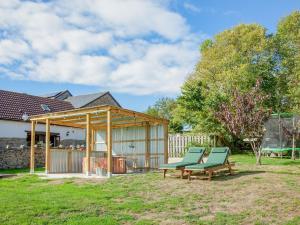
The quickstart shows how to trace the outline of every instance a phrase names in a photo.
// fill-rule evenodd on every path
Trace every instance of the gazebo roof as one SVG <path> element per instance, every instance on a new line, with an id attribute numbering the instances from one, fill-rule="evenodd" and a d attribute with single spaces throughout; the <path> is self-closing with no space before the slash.
<path id="1" fill-rule="evenodd" d="M 86 115 L 90 115 L 91 125 L 92 127 L 101 129 L 107 127 L 107 112 L 110 111 L 111 113 L 111 120 L 113 128 L 122 127 L 139 126 L 143 126 L 147 123 L 156 124 L 167 124 L 170 122 L 167 120 L 162 118 L 158 118 L 142 113 L 130 110 L 117 107 L 115 106 L 104 105 L 100 106 L 90 107 L 57 112 L 38 115 L 32 116 L 30 118 L 31 121 L 44 122 L 48 119 L 52 125 L 57 125 L 74 127 L 81 128 L 86 128 Z"/>

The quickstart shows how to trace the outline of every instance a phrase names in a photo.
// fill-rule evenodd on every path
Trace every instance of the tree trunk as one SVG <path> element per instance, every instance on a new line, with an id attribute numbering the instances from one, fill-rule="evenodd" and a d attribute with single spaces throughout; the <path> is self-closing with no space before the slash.
<path id="1" fill-rule="evenodd" d="M 293 148 L 292 153 L 292 160 L 293 160 L 297 159 L 295 157 L 295 150 Z"/>
<path id="2" fill-rule="evenodd" d="M 261 165 L 261 149 L 256 142 L 250 142 L 252 149 L 256 157 L 256 165 Z"/>
<path id="3" fill-rule="evenodd" d="M 256 153 L 256 165 L 261 165 L 261 151 L 259 148 Z"/>

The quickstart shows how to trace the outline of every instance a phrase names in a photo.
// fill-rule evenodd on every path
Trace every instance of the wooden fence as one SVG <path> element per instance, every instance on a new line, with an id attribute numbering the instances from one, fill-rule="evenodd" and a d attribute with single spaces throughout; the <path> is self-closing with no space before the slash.
<path id="1" fill-rule="evenodd" d="M 182 157 L 183 155 L 186 151 L 189 144 L 189 143 L 194 142 L 204 145 L 210 144 L 210 145 L 214 146 L 216 141 L 215 137 L 211 137 L 206 135 L 186 135 L 177 134 L 173 135 L 169 135 L 169 140 L 168 151 L 169 157 Z"/>

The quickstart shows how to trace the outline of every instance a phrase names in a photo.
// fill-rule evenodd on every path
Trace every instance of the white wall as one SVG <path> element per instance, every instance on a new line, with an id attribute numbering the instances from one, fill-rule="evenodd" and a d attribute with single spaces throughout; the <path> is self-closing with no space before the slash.
<path id="1" fill-rule="evenodd" d="M 24 138 L 28 137 L 26 131 L 30 131 L 31 129 L 31 123 L 29 122 L 18 121 L 0 120 L 0 138 Z M 61 140 L 70 139 L 81 140 L 85 140 L 85 131 L 84 129 L 68 127 L 60 126 L 51 126 L 50 131 L 54 133 L 58 133 L 60 134 L 60 138 Z M 36 131 L 45 132 L 45 124 L 38 124 L 36 127 Z M 67 137 L 67 133 L 68 131 L 69 135 Z"/>

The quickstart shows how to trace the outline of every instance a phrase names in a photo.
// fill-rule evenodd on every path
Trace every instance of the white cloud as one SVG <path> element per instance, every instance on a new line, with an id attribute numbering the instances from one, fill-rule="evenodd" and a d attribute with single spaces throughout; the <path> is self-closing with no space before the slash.
<path id="1" fill-rule="evenodd" d="M 184 8 L 188 10 L 190 10 L 194 12 L 198 13 L 202 11 L 201 8 L 194 5 L 190 3 L 186 2 L 184 2 L 183 5 Z"/>
<path id="2" fill-rule="evenodd" d="M 16 60 L 20 61 L 21 60 L 27 55 L 25 54 L 29 54 L 29 50 L 28 46 L 24 41 L 18 40 L 13 40 L 4 39 L 0 40 L 0 64 L 10 64 L 14 62 Z"/>
<path id="3" fill-rule="evenodd" d="M 188 25 L 181 15 L 170 10 L 167 3 L 156 0 L 87 0 L 36 2 L 12 0 L 14 1 L 0 1 L 0 71 L 13 79 L 26 79 L 47 82 L 63 82 L 90 85 L 94 85 L 117 92 L 123 92 L 137 94 L 166 93 L 177 93 L 187 73 L 191 72 L 198 57 L 198 46 L 203 36 L 192 34 Z M 9 66 L 18 61 L 18 65 Z"/>

